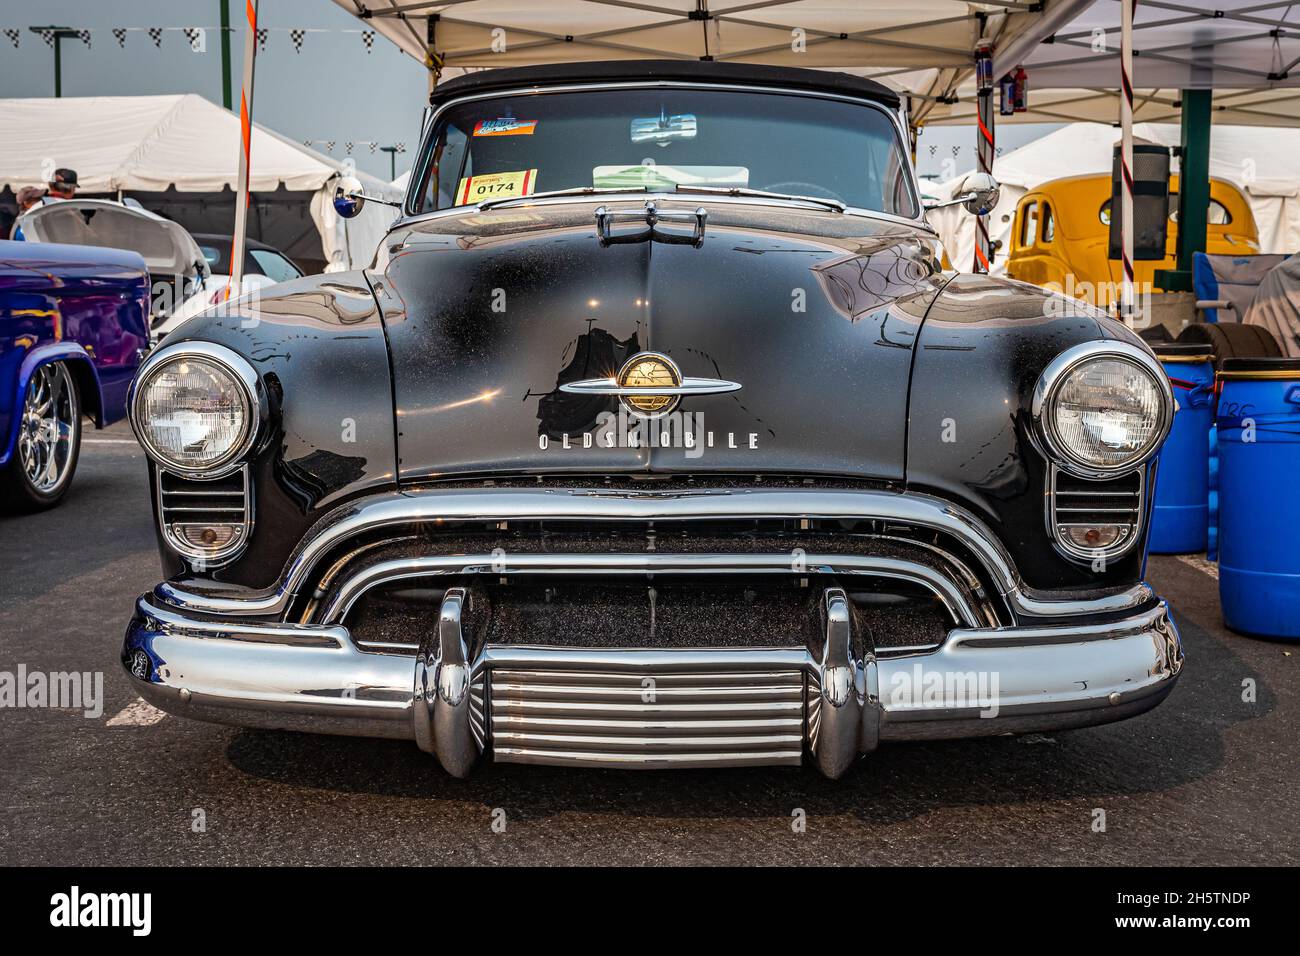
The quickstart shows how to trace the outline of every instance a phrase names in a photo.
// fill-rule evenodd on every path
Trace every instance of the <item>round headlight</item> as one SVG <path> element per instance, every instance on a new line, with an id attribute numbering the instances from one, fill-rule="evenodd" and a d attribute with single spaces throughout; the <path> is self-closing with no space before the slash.
<path id="1" fill-rule="evenodd" d="M 146 365 L 138 382 L 132 405 L 132 420 L 138 437 L 147 452 L 164 467 L 188 475 L 205 475 L 217 472 L 239 459 L 250 446 L 256 426 L 252 370 L 231 351 L 208 346 L 196 351 L 181 345 L 175 354 L 163 353 Z"/>
<path id="2" fill-rule="evenodd" d="M 1050 365 L 1040 381 L 1034 411 L 1050 451 L 1062 466 L 1085 474 L 1105 474 L 1133 468 L 1148 459 L 1158 448 L 1170 428 L 1172 400 L 1166 376 L 1155 361 L 1134 347 L 1114 343 L 1090 344 L 1067 351 Z"/>

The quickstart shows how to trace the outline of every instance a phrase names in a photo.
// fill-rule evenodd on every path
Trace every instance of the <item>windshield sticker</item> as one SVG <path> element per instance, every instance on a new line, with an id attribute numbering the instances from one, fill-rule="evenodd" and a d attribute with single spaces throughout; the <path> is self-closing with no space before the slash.
<path id="1" fill-rule="evenodd" d="M 472 133 L 473 137 L 486 136 L 532 135 L 535 131 L 538 120 L 520 120 L 513 118 L 507 117 L 488 120 L 481 120 L 476 123 Z"/>
<path id="2" fill-rule="evenodd" d="M 674 166 L 655 164 L 651 159 L 637 165 L 611 165 L 594 167 L 592 175 L 593 187 L 600 189 L 634 188 L 645 187 L 651 190 L 670 190 L 679 185 L 703 185 L 746 188 L 749 182 L 749 169 L 742 166 L 715 166 L 693 165 Z"/>
<path id="3" fill-rule="evenodd" d="M 537 175 L 537 169 L 478 175 L 461 179 L 457 191 L 457 205 L 467 205 L 490 199 L 526 196 L 534 192 Z"/>

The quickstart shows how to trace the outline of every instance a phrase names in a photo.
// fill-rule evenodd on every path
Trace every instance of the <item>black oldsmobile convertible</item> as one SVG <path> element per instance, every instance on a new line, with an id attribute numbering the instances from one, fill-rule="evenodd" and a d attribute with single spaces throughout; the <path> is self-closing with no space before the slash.
<path id="1" fill-rule="evenodd" d="M 236 725 L 411 739 L 460 777 L 484 754 L 500 762 L 639 768 L 811 764 L 835 778 L 881 742 L 1082 727 L 1132 716 L 1159 704 L 1178 678 L 1183 652 L 1167 606 L 1141 581 L 1156 456 L 1174 414 L 1168 381 L 1141 340 L 1102 314 L 1020 282 L 942 272 L 908 158 L 897 97 L 878 84 L 834 73 L 712 63 L 644 62 L 490 70 L 440 86 L 404 205 L 369 270 L 298 279 L 189 322 L 147 359 L 134 384 L 131 419 L 149 458 L 165 580 L 138 601 L 122 660 L 143 697 L 171 713 Z M 959 200 L 984 208 L 996 186 L 982 177 Z M 346 216 L 366 201 L 349 183 L 335 201 Z"/>

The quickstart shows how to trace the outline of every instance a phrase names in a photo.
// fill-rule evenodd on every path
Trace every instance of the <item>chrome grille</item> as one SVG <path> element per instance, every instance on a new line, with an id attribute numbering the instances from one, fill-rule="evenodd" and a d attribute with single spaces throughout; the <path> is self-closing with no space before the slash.
<path id="1" fill-rule="evenodd" d="M 182 555 L 195 560 L 201 560 L 210 566 L 230 560 L 244 547 L 252 527 L 251 496 L 247 465 L 232 473 L 215 479 L 182 478 L 159 468 L 157 475 L 157 485 L 160 526 L 169 544 Z M 195 536 L 212 527 L 230 535 L 229 540 L 216 547 L 204 548 Z"/>
<path id="2" fill-rule="evenodd" d="M 653 767 L 668 765 L 716 766 L 799 765 L 803 755 L 805 675 L 798 667 L 785 670 L 739 668 L 746 655 L 716 652 L 696 670 L 658 671 L 650 667 L 631 670 L 494 667 L 487 678 L 492 748 L 496 761 L 531 764 Z"/>
<path id="3" fill-rule="evenodd" d="M 1109 558 L 1127 551 L 1136 540 L 1142 524 L 1143 506 L 1143 472 L 1139 470 L 1115 478 L 1099 480 L 1076 477 L 1053 467 L 1049 477 L 1048 500 L 1048 530 L 1058 545 L 1072 557 L 1090 559 L 1103 554 Z M 1081 550 L 1065 540 L 1062 530 L 1069 527 L 1085 527 L 1097 525 L 1118 525 L 1124 530 L 1114 546 L 1096 551 Z"/>

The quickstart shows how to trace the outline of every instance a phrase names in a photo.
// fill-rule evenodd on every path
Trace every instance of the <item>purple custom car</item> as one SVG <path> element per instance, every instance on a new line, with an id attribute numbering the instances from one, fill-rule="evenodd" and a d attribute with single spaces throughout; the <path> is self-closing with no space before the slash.
<path id="1" fill-rule="evenodd" d="M 102 427 L 124 417 L 127 389 L 148 344 L 149 284 L 144 260 L 137 252 L 46 243 L 0 241 L 0 504 L 26 511 L 55 505 L 67 491 L 77 464 L 83 415 Z"/>

